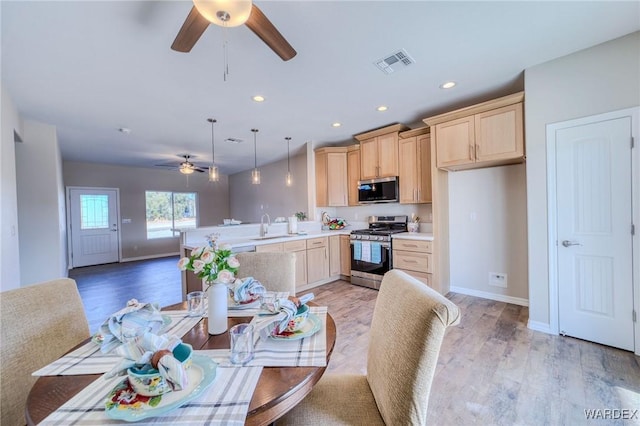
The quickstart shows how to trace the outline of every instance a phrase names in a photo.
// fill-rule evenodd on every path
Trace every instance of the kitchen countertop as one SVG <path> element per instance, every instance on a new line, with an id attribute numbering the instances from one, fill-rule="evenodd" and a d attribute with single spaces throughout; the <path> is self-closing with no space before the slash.
<path id="1" fill-rule="evenodd" d="M 404 239 L 415 240 L 431 241 L 435 240 L 432 233 L 413 233 L 405 232 L 403 233 L 393 234 L 391 239 Z"/>

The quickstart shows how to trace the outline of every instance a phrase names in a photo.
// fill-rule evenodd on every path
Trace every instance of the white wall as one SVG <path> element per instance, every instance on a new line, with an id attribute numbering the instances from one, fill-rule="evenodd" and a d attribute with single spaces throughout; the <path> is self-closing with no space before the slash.
<path id="1" fill-rule="evenodd" d="M 175 254 L 179 253 L 179 237 L 146 240 L 146 216 L 145 191 L 197 192 L 199 226 L 210 226 L 221 224 L 223 219 L 229 216 L 229 188 L 227 175 L 220 175 L 220 182 L 209 182 L 207 173 L 195 173 L 189 176 L 189 180 L 177 171 L 146 168 L 141 168 L 79 162 L 64 162 L 64 186 L 77 186 L 119 188 L 121 218 L 130 219 L 130 223 L 121 223 L 121 244 L 123 261 Z"/>
<path id="2" fill-rule="evenodd" d="M 27 120 L 23 122 L 23 142 L 16 145 L 16 160 L 18 203 L 19 245 L 21 277 L 21 284 L 25 285 L 67 276 L 64 191 L 62 183 L 62 164 L 55 126 Z"/>
<path id="3" fill-rule="evenodd" d="M 546 126 L 551 123 L 613 111 L 640 105 L 640 31 L 620 38 L 525 70 L 525 112 L 527 155 L 527 200 L 529 247 L 528 253 L 529 277 L 530 325 L 543 330 L 550 325 L 549 296 L 549 274 L 547 236 Z"/>
<path id="4" fill-rule="evenodd" d="M 525 305 L 528 298 L 527 273 L 527 237 L 525 164 L 513 165 L 449 173 L 449 207 L 450 285 L 452 291 L 475 294 Z M 489 276 L 490 272 L 507 274 L 507 289 L 489 285 Z"/>
<path id="5" fill-rule="evenodd" d="M 1 113 L 0 156 L 0 281 L 0 292 L 20 287 L 18 205 L 17 194 L 15 150 L 14 131 L 22 136 L 22 121 L 8 93 L 0 85 L 1 99 L 0 109 Z"/>
<path id="6" fill-rule="evenodd" d="M 295 212 L 302 211 L 307 213 L 307 155 L 304 153 L 291 158 L 290 164 L 293 177 L 293 184 L 290 188 L 285 185 L 285 178 L 287 170 L 287 159 L 264 165 L 259 165 L 261 176 L 261 184 L 255 185 L 251 183 L 251 169 L 229 176 L 229 194 L 230 214 L 233 218 L 246 222 L 260 222 L 261 216 L 265 213 L 269 214 L 272 221 L 278 216 L 285 217 L 292 216 Z"/>

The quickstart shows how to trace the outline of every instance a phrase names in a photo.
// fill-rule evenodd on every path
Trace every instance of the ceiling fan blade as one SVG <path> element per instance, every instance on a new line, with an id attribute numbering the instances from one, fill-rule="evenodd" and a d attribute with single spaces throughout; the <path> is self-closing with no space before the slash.
<path id="1" fill-rule="evenodd" d="M 252 31 L 284 61 L 288 61 L 298 54 L 271 22 L 257 6 L 253 3 L 251 14 L 249 18 L 246 22 L 247 27 Z"/>
<path id="2" fill-rule="evenodd" d="M 190 51 L 201 36 L 211 23 L 199 13 L 194 5 L 178 33 L 171 47 L 174 50 L 180 52 L 190 52 Z"/>

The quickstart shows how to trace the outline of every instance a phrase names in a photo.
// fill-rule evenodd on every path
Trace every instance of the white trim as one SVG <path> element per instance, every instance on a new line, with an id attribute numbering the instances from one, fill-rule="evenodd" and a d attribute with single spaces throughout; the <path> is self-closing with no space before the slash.
<path id="1" fill-rule="evenodd" d="M 529 302 L 528 299 L 492 293 L 479 290 L 471 289 L 463 287 L 450 286 L 450 292 L 452 292 L 493 300 L 523 306 L 529 306 Z"/>
<path id="2" fill-rule="evenodd" d="M 640 263 L 639 259 L 640 247 L 640 185 L 634 186 L 634 182 L 640 182 L 640 106 L 615 111 L 546 125 L 547 169 L 548 240 L 549 284 L 549 326 L 550 334 L 559 334 L 559 316 L 557 270 L 557 244 L 556 185 L 556 133 L 562 129 L 603 121 L 612 120 L 627 117 L 631 117 L 631 134 L 635 141 L 635 147 L 631 154 L 632 160 L 632 217 L 636 230 L 632 245 L 634 310 L 640 316 Z M 635 354 L 640 356 L 640 321 L 635 321 L 634 329 Z M 537 327 L 545 327 L 544 323 L 530 322 L 530 328 Z"/>
<path id="3" fill-rule="evenodd" d="M 152 259 L 161 258 L 165 257 L 180 256 L 180 252 L 175 252 L 171 253 L 159 254 L 151 255 L 125 258 L 121 259 L 121 263 L 136 261 Z"/>
<path id="4" fill-rule="evenodd" d="M 66 207 L 66 217 L 67 239 L 67 256 L 68 260 L 67 269 L 69 270 L 73 269 L 72 254 L 73 256 L 72 242 L 71 221 L 70 190 L 105 191 L 116 191 L 116 212 L 118 224 L 117 228 L 118 240 L 118 258 L 120 263 L 122 260 L 122 244 L 121 225 L 120 202 L 120 195 L 119 188 L 101 187 L 71 186 L 67 186 L 65 191 L 66 195 L 65 203 Z"/>
<path id="5" fill-rule="evenodd" d="M 534 321 L 528 320 L 527 327 L 532 330 L 545 333 L 548 334 L 552 334 L 557 335 L 557 333 L 554 333 L 551 328 L 549 324 L 536 321 Z"/>

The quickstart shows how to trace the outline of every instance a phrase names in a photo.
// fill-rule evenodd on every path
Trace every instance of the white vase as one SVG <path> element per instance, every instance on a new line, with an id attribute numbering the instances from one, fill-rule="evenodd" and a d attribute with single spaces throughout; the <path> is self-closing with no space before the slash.
<path id="1" fill-rule="evenodd" d="M 227 313 L 228 303 L 227 305 L 228 291 L 228 287 L 223 283 L 213 282 L 209 287 L 207 291 L 208 305 L 208 333 L 212 335 L 217 335 L 226 332 L 228 327 Z"/>

